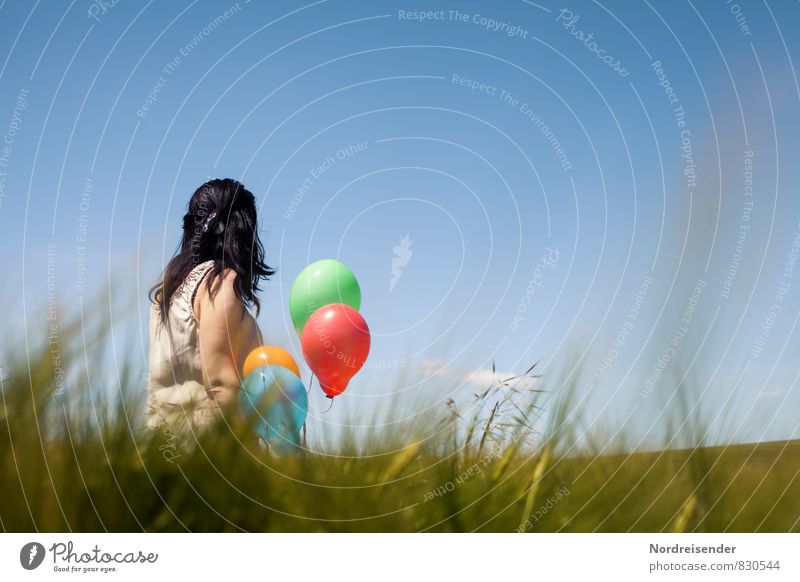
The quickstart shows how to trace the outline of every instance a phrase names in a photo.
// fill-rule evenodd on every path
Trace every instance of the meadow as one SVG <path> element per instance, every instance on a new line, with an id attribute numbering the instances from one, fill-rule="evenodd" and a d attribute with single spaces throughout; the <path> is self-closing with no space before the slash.
<path id="1" fill-rule="evenodd" d="M 332 440 L 318 434 L 313 447 L 278 456 L 251 444 L 250 427 L 222 424 L 207 433 L 187 435 L 141 429 L 142 397 L 137 380 L 141 374 L 123 360 L 108 380 L 92 376 L 108 353 L 109 334 L 107 321 L 85 329 L 77 318 L 59 327 L 58 341 L 23 347 L 8 344 L 4 353 L 0 407 L 0 525 L 4 531 L 75 532 L 227 532 L 631 532 L 800 532 L 800 442 L 781 442 L 709 447 L 700 442 L 687 448 L 652 451 L 630 450 L 623 444 L 580 439 L 573 409 L 579 375 L 542 374 L 535 365 L 519 378 L 502 379 L 458 405 L 450 399 L 402 423 L 377 424 L 367 435 L 344 432 Z M 111 389 L 96 389 L 106 381 Z"/>

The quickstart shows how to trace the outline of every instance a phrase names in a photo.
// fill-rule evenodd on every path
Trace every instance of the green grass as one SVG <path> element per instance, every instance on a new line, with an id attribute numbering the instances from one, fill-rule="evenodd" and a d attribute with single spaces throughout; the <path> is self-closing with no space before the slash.
<path id="1" fill-rule="evenodd" d="M 800 531 L 800 444 L 796 442 L 597 455 L 588 451 L 601 449 L 578 440 L 573 403 L 576 386 L 547 375 L 535 383 L 516 380 L 493 386 L 461 405 L 451 402 L 429 409 L 410 420 L 374 429 L 367 435 L 343 434 L 329 440 L 316 434 L 314 450 L 277 458 L 247 444 L 247 428 L 222 426 L 187 442 L 165 432 L 141 430 L 141 394 L 134 394 L 138 375 L 123 363 L 105 392 L 82 387 L 103 385 L 103 379 L 90 377 L 107 354 L 108 334 L 103 324 L 85 332 L 74 322 L 61 328 L 59 350 L 66 369 L 65 393 L 58 395 L 53 373 L 52 346 L 44 344 L 22 353 L 5 353 L 0 410 L 0 523 L 4 531 L 361 531 L 372 532 L 563 531 L 567 532 L 686 531 Z"/>

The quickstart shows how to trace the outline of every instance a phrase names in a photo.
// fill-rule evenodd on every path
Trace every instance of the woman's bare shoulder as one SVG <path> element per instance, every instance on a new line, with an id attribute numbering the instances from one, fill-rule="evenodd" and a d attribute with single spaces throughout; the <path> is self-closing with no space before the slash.
<path id="1" fill-rule="evenodd" d="M 235 282 L 237 274 L 233 269 L 227 268 L 221 272 L 217 280 L 212 282 L 213 293 L 209 292 L 208 284 L 202 284 L 197 292 L 193 306 L 198 317 L 205 311 L 207 313 L 211 312 L 226 317 L 234 315 L 242 316 L 246 310 L 242 301 L 238 296 L 235 289 Z"/>

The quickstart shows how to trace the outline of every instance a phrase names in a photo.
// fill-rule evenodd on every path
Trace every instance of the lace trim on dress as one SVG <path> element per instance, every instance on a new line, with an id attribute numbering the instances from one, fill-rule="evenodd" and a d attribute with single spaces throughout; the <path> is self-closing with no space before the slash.
<path id="1" fill-rule="evenodd" d="M 200 282 L 214 264 L 213 259 L 199 264 L 193 268 L 175 292 L 175 296 L 180 296 L 188 302 L 190 311 L 194 317 L 192 304 Z"/>

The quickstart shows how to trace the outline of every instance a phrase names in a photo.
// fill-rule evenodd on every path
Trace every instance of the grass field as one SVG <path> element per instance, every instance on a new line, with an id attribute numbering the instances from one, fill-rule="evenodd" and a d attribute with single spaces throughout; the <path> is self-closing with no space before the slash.
<path id="1" fill-rule="evenodd" d="M 113 399 L 83 388 L 96 366 L 108 337 L 102 327 L 80 333 L 75 325 L 62 328 L 57 364 L 63 367 L 63 387 L 58 381 L 52 347 L 44 344 L 26 353 L 5 353 L 0 416 L 0 525 L 4 531 L 366 531 L 616 532 L 639 531 L 800 531 L 800 441 L 679 450 L 609 454 L 600 447 L 578 441 L 568 420 L 573 390 L 568 386 L 547 400 L 546 383 L 514 382 L 488 388 L 463 407 L 448 402 L 403 424 L 376 430 L 366 437 L 340 435 L 335 442 L 278 458 L 248 444 L 247 427 L 221 426 L 195 439 L 138 429 L 141 397 L 131 391 L 137 373 L 123 365 L 113 379 Z"/>

